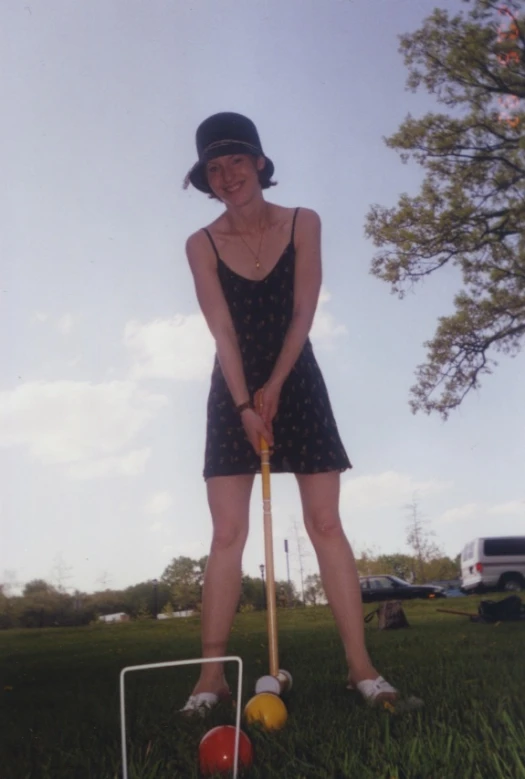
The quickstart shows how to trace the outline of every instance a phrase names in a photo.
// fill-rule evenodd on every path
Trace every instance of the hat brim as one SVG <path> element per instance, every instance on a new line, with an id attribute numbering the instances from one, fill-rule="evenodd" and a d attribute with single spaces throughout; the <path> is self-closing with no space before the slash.
<path id="1" fill-rule="evenodd" d="M 186 180 L 192 184 L 195 188 L 204 193 L 213 194 L 208 182 L 206 172 L 206 164 L 210 161 L 220 156 L 235 154 L 244 154 L 249 153 L 257 157 L 262 156 L 265 161 L 265 165 L 262 171 L 269 180 L 274 174 L 274 165 L 272 161 L 261 152 L 256 150 L 247 152 L 246 144 L 232 142 L 231 144 L 223 145 L 220 148 L 207 151 L 203 154 L 203 158 L 194 165 L 186 176 Z"/>

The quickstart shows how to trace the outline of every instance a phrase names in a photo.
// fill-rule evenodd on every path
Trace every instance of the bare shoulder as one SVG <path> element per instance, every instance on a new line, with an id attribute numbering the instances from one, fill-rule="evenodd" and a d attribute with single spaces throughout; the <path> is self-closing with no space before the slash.
<path id="1" fill-rule="evenodd" d="M 200 264 L 208 265 L 214 258 L 212 247 L 209 239 L 202 228 L 189 236 L 186 242 L 186 251 L 187 259 L 193 271 Z"/>
<path id="2" fill-rule="evenodd" d="M 321 228 L 321 220 L 319 214 L 313 209 L 300 207 L 298 211 L 296 223 L 296 243 L 298 247 L 305 244 L 311 246 L 316 245 L 320 242 Z"/>
<path id="3" fill-rule="evenodd" d="M 221 213 L 217 218 L 194 233 L 187 239 L 186 248 L 191 252 L 205 250 L 210 256 L 214 256 L 213 248 L 206 231 L 209 233 L 215 242 L 219 242 L 228 236 L 229 233 L 227 224 L 225 220 L 225 213 Z"/>
<path id="4" fill-rule="evenodd" d="M 209 245 L 209 240 L 205 234 L 204 229 L 199 229 L 188 237 L 186 241 L 186 251 L 188 255 L 192 254 L 200 249 L 204 246 L 206 241 L 207 241 Z"/>
<path id="5" fill-rule="evenodd" d="M 317 213 L 313 209 L 302 207 L 289 207 L 273 204 L 268 204 L 271 206 L 274 224 L 280 228 L 283 233 L 289 233 L 295 217 L 295 233 L 298 237 L 306 231 L 310 236 L 314 230 L 314 232 L 319 230 L 321 222 Z"/>
<path id="6" fill-rule="evenodd" d="M 301 226 L 308 229 L 318 229 L 321 224 L 321 220 L 319 215 L 314 209 L 303 207 L 298 208 L 297 223 L 297 227 Z"/>

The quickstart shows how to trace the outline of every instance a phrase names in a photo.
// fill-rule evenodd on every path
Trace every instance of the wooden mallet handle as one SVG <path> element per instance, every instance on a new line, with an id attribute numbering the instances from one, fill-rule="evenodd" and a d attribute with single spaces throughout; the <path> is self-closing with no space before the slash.
<path id="1" fill-rule="evenodd" d="M 261 438 L 261 465 L 263 508 L 264 538 L 266 577 L 267 623 L 268 627 L 269 649 L 269 665 L 270 675 L 277 677 L 279 672 L 278 641 L 276 603 L 272 522 L 270 475 L 270 454 L 268 444 L 262 435 Z M 262 394 L 260 390 L 256 396 L 256 407 L 260 412 L 262 409 Z"/>
<path id="2" fill-rule="evenodd" d="M 447 609 L 437 608 L 436 611 L 443 613 L 455 614 L 456 615 L 467 616 L 471 617 L 477 615 L 467 612 Z"/>

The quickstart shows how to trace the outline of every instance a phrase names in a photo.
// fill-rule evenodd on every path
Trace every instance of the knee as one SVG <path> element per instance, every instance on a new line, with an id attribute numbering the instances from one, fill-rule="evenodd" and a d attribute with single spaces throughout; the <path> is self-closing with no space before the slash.
<path id="1" fill-rule="evenodd" d="M 243 548 L 246 540 L 247 534 L 246 529 L 242 523 L 229 522 L 219 524 L 214 528 L 212 540 L 212 551 L 223 551 L 230 550 L 234 548 Z"/>
<path id="2" fill-rule="evenodd" d="M 312 538 L 323 539 L 340 538 L 344 533 L 339 515 L 331 509 L 317 509 L 304 518 L 307 530 Z"/>

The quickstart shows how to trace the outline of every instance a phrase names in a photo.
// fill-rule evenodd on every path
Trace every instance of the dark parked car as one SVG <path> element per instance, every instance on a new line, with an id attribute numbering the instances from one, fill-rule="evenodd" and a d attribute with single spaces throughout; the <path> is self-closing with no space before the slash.
<path id="1" fill-rule="evenodd" d="M 372 576 L 361 577 L 360 582 L 363 602 L 371 602 L 383 600 L 397 599 L 432 598 L 442 598 L 447 597 L 446 590 L 442 587 L 434 585 L 413 585 L 395 576 L 389 575 L 378 575 Z"/>

